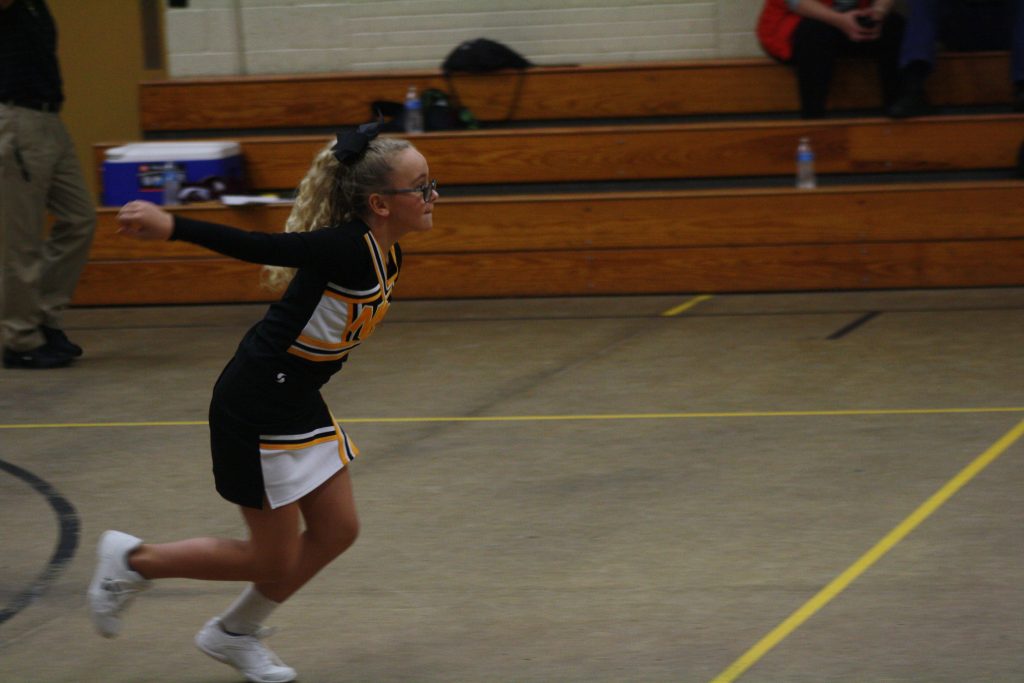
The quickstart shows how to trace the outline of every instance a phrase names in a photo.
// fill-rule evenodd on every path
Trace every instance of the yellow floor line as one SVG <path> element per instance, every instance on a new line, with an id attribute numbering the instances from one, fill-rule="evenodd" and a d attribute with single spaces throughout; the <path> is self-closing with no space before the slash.
<path id="1" fill-rule="evenodd" d="M 835 597 L 886 554 L 970 481 L 1024 435 L 1024 421 L 1021 421 L 950 480 L 852 565 L 814 596 L 711 681 L 711 683 L 731 683 Z"/>
<path id="2" fill-rule="evenodd" d="M 494 422 L 595 421 L 682 419 L 734 418 L 815 417 L 870 416 L 928 415 L 1002 413 L 1024 413 L 1024 406 L 1001 407 L 953 408 L 860 409 L 784 411 L 683 412 L 616 414 L 536 415 L 506 416 L 446 416 L 339 418 L 339 422 L 344 424 L 363 423 L 385 423 Z M 196 426 L 207 425 L 207 420 L 192 421 L 89 422 L 0 424 L 0 429 L 106 428 L 127 427 L 151 427 Z"/>
<path id="3" fill-rule="evenodd" d="M 712 295 L 698 295 L 677 306 L 669 309 L 659 314 L 663 317 L 671 317 L 676 316 L 691 309 L 704 301 L 712 298 Z"/>

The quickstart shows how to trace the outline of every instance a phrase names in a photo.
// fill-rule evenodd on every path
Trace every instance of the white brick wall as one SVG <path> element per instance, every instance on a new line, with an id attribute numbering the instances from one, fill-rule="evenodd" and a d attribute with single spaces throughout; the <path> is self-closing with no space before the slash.
<path id="1" fill-rule="evenodd" d="M 484 36 L 505 43 L 537 64 L 595 63 L 735 57 L 762 55 L 752 32 L 761 0 L 448 0 L 191 0 L 187 9 L 167 9 L 166 24 L 170 75 L 174 77 L 420 68 L 437 68 L 458 42 Z"/>

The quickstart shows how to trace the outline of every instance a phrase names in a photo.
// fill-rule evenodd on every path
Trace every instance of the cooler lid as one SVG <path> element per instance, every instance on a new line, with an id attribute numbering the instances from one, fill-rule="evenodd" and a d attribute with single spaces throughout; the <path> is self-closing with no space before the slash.
<path id="1" fill-rule="evenodd" d="M 214 160 L 240 155 L 240 146 L 238 142 L 222 141 L 204 141 L 202 142 L 167 142 L 133 143 L 107 149 L 105 153 L 106 160 L 113 162 L 146 162 Z"/>

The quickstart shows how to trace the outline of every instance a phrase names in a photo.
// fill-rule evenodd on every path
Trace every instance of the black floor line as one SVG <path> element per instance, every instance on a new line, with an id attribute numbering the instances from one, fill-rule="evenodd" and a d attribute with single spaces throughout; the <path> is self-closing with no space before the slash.
<path id="1" fill-rule="evenodd" d="M 847 325 L 841 328 L 827 337 L 828 340 L 833 340 L 840 339 L 868 322 L 879 315 L 880 315 L 880 311 L 870 311 Z"/>
<path id="2" fill-rule="evenodd" d="M 79 542 L 80 522 L 76 511 L 69 501 L 48 483 L 32 473 L 17 466 L 0 459 L 0 469 L 20 479 L 44 496 L 57 515 L 59 526 L 59 538 L 54 552 L 46 566 L 33 583 L 12 599 L 0 612 L 0 625 L 9 620 L 45 593 L 49 587 L 73 558 Z"/>

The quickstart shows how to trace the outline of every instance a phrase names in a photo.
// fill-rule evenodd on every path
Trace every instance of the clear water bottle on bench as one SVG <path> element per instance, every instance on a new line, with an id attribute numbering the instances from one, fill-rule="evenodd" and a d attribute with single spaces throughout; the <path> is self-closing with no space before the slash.
<path id="1" fill-rule="evenodd" d="M 424 132 L 424 119 L 422 105 L 415 86 L 410 86 L 407 91 L 405 99 L 404 110 L 404 128 L 406 133 L 415 134 Z"/>
<path id="2" fill-rule="evenodd" d="M 163 167 L 163 183 L 162 204 L 165 206 L 172 206 L 181 204 L 180 196 L 182 176 L 181 172 L 173 162 L 166 162 Z"/>
<path id="3" fill-rule="evenodd" d="M 808 137 L 800 138 L 796 153 L 796 187 L 799 189 L 812 189 L 817 186 L 815 168 L 815 156 Z"/>

